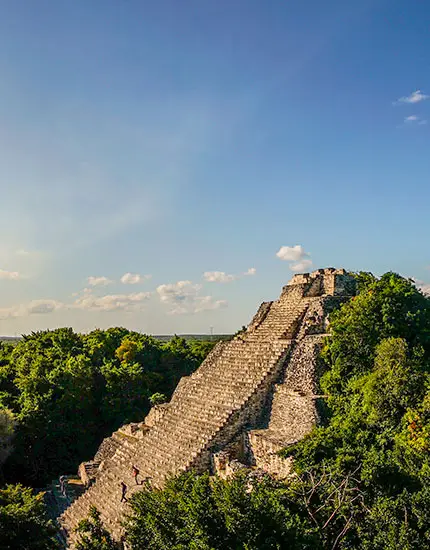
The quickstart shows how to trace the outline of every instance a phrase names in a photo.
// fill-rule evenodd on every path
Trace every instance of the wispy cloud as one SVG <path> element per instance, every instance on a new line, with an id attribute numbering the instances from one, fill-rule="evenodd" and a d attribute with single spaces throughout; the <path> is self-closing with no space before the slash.
<path id="1" fill-rule="evenodd" d="M 37 277 L 45 270 L 50 259 L 49 254 L 40 250 L 23 249 L 18 243 L 14 242 L 13 235 L 7 232 L 4 232 L 5 237 L 2 243 L 0 243 L 0 279 L 25 279 Z M 1 205 L 0 207 L 0 219 L 1 217 Z M 0 221 L 0 232 L 1 230 L 1 219 Z"/>
<path id="2" fill-rule="evenodd" d="M 305 271 L 311 267 L 313 262 L 310 258 L 310 254 L 305 251 L 301 245 L 296 245 L 291 247 L 289 246 L 282 246 L 276 254 L 277 257 L 282 260 L 291 262 L 289 265 L 290 269 L 295 272 Z"/>
<path id="3" fill-rule="evenodd" d="M 199 284 L 194 284 L 190 281 L 187 280 L 174 283 L 165 284 L 157 286 L 157 291 L 160 301 L 170 307 L 169 313 L 173 315 L 182 314 L 193 314 L 208 310 L 218 309 L 227 306 L 227 300 L 216 300 L 211 296 L 201 296 L 200 293 L 202 286 Z"/>
<path id="4" fill-rule="evenodd" d="M 228 283 L 239 279 L 246 276 L 252 276 L 256 274 L 256 268 L 252 267 L 245 272 L 238 274 L 228 274 L 222 271 L 210 271 L 204 272 L 203 277 L 207 282 L 224 283 Z"/>
<path id="5" fill-rule="evenodd" d="M 422 291 L 425 294 L 430 296 L 430 283 L 426 283 L 428 284 L 423 284 L 419 287 Z"/>
<path id="6" fill-rule="evenodd" d="M 235 275 L 231 274 L 226 274 L 225 272 L 219 271 L 213 271 L 209 272 L 205 272 L 202 277 L 208 282 L 227 283 L 231 282 L 239 278 Z"/>
<path id="7" fill-rule="evenodd" d="M 150 279 L 152 275 L 146 274 L 148 275 L 143 275 L 136 273 L 130 273 L 128 272 L 123 275 L 120 280 L 124 284 L 132 284 L 130 285 L 138 284 Z"/>
<path id="8" fill-rule="evenodd" d="M 1 269 L 0 270 L 0 280 L 17 280 L 21 278 L 21 276 L 19 272 L 15 271 L 9 271 Z"/>
<path id="9" fill-rule="evenodd" d="M 228 303 L 226 300 L 216 300 L 211 296 L 200 296 L 196 297 L 194 307 L 193 313 L 199 313 L 204 311 L 220 309 L 221 308 L 227 307 Z"/>
<path id="10" fill-rule="evenodd" d="M 93 311 L 140 311 L 143 309 L 143 305 L 147 302 L 151 295 L 151 292 L 144 292 L 125 294 L 114 294 L 101 296 L 97 296 L 92 293 L 91 289 L 85 289 L 82 294 L 71 305 L 70 307 L 84 310 Z"/>
<path id="11" fill-rule="evenodd" d="M 430 96 L 425 94 L 420 90 L 413 91 L 409 96 L 405 96 L 400 98 L 393 103 L 394 105 L 403 104 L 401 103 L 411 104 L 415 104 L 425 100 L 429 99 Z"/>
<path id="12" fill-rule="evenodd" d="M 145 292 L 122 294 L 112 294 L 100 296 L 95 295 L 93 288 L 86 288 L 81 291 L 73 294 L 76 298 L 71 302 L 63 302 L 52 299 L 45 299 L 33 300 L 27 303 L 20 304 L 5 308 L 0 308 L 0 319 L 5 319 L 17 317 L 26 317 L 38 314 L 49 314 L 61 310 L 71 310 L 102 311 L 106 312 L 115 311 L 141 311 L 145 303 L 148 301 L 152 294 L 151 292 Z"/>
<path id="13" fill-rule="evenodd" d="M 15 251 L 15 254 L 18 256 L 27 258 L 37 256 L 40 254 L 38 251 L 31 251 L 26 249 L 20 248 Z"/>
<path id="14" fill-rule="evenodd" d="M 304 259 L 294 264 L 290 265 L 290 269 L 295 272 L 305 272 L 310 269 L 313 263 L 312 260 L 308 259 Z"/>
<path id="15" fill-rule="evenodd" d="M 430 295 L 430 283 L 426 283 L 423 281 L 414 277 L 411 277 L 411 278 L 414 282 L 417 288 L 421 290 L 424 294 Z"/>
<path id="16" fill-rule="evenodd" d="M 17 317 L 25 317 L 38 314 L 48 314 L 63 308 L 66 306 L 61 302 L 50 299 L 43 300 L 42 298 L 38 300 L 33 300 L 25 304 L 21 304 L 5 308 L 0 308 L 0 319 L 5 319 Z"/>
<path id="17" fill-rule="evenodd" d="M 106 286 L 113 283 L 113 281 L 108 278 L 104 276 L 89 276 L 87 280 L 89 285 L 94 287 L 97 286 Z"/>
<path id="18" fill-rule="evenodd" d="M 105 106 L 97 103 L 91 106 L 91 118 L 82 106 L 68 103 L 62 107 L 49 105 L 44 124 L 36 125 L 28 121 L 18 128 L 6 120 L 0 129 L 2 144 L 0 155 L 0 185 L 8 186 L 8 193 L 0 203 L 0 231 L 22 242 L 22 247 L 36 246 L 50 251 L 58 256 L 64 253 L 69 255 L 124 234 L 131 229 L 138 231 L 171 215 L 183 189 L 189 185 L 189 174 L 195 163 L 199 162 L 201 151 L 223 138 L 227 125 L 234 128 L 231 117 L 219 117 L 219 109 L 229 109 L 229 103 L 204 95 L 193 95 L 166 102 L 161 97 L 136 113 L 128 114 L 125 109 L 121 114 L 107 112 Z M 63 245 L 66 240 L 69 244 L 66 253 Z M 11 133 L 15 139 L 6 139 Z"/>
<path id="19" fill-rule="evenodd" d="M 418 115 L 410 115 L 404 118 L 404 124 L 407 125 L 425 125 L 427 124 L 427 120 L 422 118 Z"/>

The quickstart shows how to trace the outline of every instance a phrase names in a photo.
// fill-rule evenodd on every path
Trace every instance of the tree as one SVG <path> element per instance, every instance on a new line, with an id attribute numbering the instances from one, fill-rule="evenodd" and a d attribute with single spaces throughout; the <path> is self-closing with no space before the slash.
<path id="1" fill-rule="evenodd" d="M 100 518 L 100 513 L 95 506 L 90 506 L 89 517 L 80 521 L 75 531 L 79 534 L 76 546 L 76 550 L 114 550 L 117 548 L 109 532 L 104 527 Z"/>
<path id="2" fill-rule="evenodd" d="M 228 481 L 217 478 L 212 479 L 207 473 L 199 477 L 191 472 L 174 479 L 170 479 L 163 490 L 145 488 L 134 495 L 131 500 L 132 511 L 126 523 L 127 540 L 132 549 L 163 550 L 229 550 L 233 549 L 259 550 L 288 548 L 292 550 L 309 548 L 320 549 L 318 538 L 310 520 L 290 497 L 286 486 L 273 480 L 268 476 L 258 481 L 245 475 L 239 475 Z"/>
<path id="3" fill-rule="evenodd" d="M 138 346 L 136 342 L 127 338 L 125 338 L 117 349 L 115 353 L 116 357 L 122 362 L 129 363 L 133 362 L 134 359 L 138 350 Z"/>
<path id="4" fill-rule="evenodd" d="M 8 409 L 0 409 L 0 468 L 4 462 L 10 454 L 12 450 L 12 442 L 14 434 L 15 424 L 15 420 L 12 412 Z"/>
<path id="5" fill-rule="evenodd" d="M 92 457 L 102 440 L 125 423 L 143 420 L 150 408 L 150 396 L 159 393 L 169 399 L 181 377 L 194 371 L 209 351 L 209 346 L 199 345 L 190 348 L 182 338 L 173 338 L 171 342 L 164 344 L 149 336 L 121 328 L 114 328 L 104 331 L 96 330 L 86 335 L 76 334 L 69 327 L 52 331 L 41 331 L 30 334 L 13 346 L 0 343 L 0 408 L 12 411 L 15 421 L 14 449 L 2 467 L 7 481 L 22 482 L 34 486 L 42 486 L 62 473 L 76 471 L 79 463 Z"/>
<path id="6" fill-rule="evenodd" d="M 156 393 L 152 395 L 151 395 L 149 399 L 152 406 L 153 406 L 165 403 L 167 401 L 167 397 L 164 394 L 160 393 Z"/>
<path id="7" fill-rule="evenodd" d="M 330 315 L 331 338 L 323 353 L 330 368 L 324 382 L 329 393 L 335 395 L 345 389 L 352 377 L 361 373 L 368 372 L 372 369 L 377 346 L 383 339 L 393 337 L 403 338 L 410 347 L 422 346 L 427 361 L 430 356 L 430 314 L 429 299 L 414 286 L 413 282 L 393 273 L 386 273 L 379 279 L 362 285 L 362 291 L 341 308 Z"/>
<path id="8" fill-rule="evenodd" d="M 47 516 L 43 499 L 43 494 L 34 495 L 31 489 L 18 485 L 9 485 L 0 490 L 0 538 L 2 550 L 52 550 L 60 548 L 56 538 L 57 529 L 53 522 Z"/>
<path id="9" fill-rule="evenodd" d="M 188 343 L 191 354 L 199 361 L 199 363 L 203 361 L 212 350 L 217 343 L 216 341 L 204 340 L 190 340 Z"/>
<path id="10" fill-rule="evenodd" d="M 321 382 L 329 413 L 325 423 L 296 445 L 285 449 L 284 456 L 293 454 L 297 480 L 291 485 L 317 527 L 326 548 L 360 548 L 365 550 L 424 549 L 430 545 L 430 455 L 430 301 L 409 281 L 391 272 L 376 280 L 365 278 L 358 295 L 330 316 L 331 335 L 323 351 L 328 369 Z"/>

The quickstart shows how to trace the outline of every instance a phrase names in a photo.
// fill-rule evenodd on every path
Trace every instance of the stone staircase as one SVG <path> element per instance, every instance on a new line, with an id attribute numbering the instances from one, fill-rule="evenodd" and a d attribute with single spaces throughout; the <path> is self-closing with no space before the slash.
<path id="1" fill-rule="evenodd" d="M 44 500 L 49 517 L 54 521 L 70 507 L 85 491 L 85 487 L 80 478 L 73 476 L 66 476 L 67 480 L 66 489 L 66 495 L 64 496 L 61 492 L 60 484 L 58 479 L 52 480 L 50 484 L 43 490 Z M 61 545 L 66 546 L 67 542 L 65 535 L 60 531 L 57 537 L 58 541 Z"/>
<path id="2" fill-rule="evenodd" d="M 246 407 L 246 403 L 261 392 L 267 379 L 279 370 L 283 358 L 290 348 L 290 341 L 285 341 L 280 346 L 270 343 L 259 348 L 260 355 L 256 354 L 255 362 L 249 365 L 245 375 L 239 378 L 233 359 L 236 350 L 228 349 L 223 355 L 223 359 L 216 364 L 222 369 L 232 365 L 223 378 L 218 370 L 208 373 L 203 385 L 199 377 L 191 377 L 187 384 L 187 399 L 173 398 L 165 415 L 148 433 L 142 440 L 125 439 L 122 445 L 118 447 L 111 459 L 106 462 L 95 483 L 61 518 L 66 522 L 70 519 L 75 524 L 76 520 L 88 515 L 90 503 L 97 504 L 102 513 L 102 519 L 118 538 L 121 528 L 117 521 L 120 504 L 121 489 L 120 484 L 122 480 L 128 485 L 130 494 L 139 488 L 132 477 L 131 464 L 137 464 L 143 477 L 151 477 L 154 485 L 161 486 L 168 475 L 194 467 L 199 470 L 210 467 L 210 446 L 222 445 L 226 435 L 222 433 L 227 424 Z M 237 420 L 229 434 L 230 439 L 239 430 L 245 419 Z M 245 346 L 256 353 L 255 345 Z M 267 363 L 267 356 L 271 356 L 271 360 Z M 235 348 L 237 344 L 227 346 Z"/>
<path id="3" fill-rule="evenodd" d="M 95 483 L 62 514 L 60 521 L 71 545 L 75 540 L 74 529 L 81 518 L 86 517 L 92 504 L 100 510 L 103 522 L 117 540 L 122 534 L 121 521 L 129 506 L 121 502 L 121 481 L 128 485 L 127 497 L 140 489 L 132 475 L 132 464 L 138 465 L 141 478 L 148 477 L 154 487 L 161 487 L 169 476 L 191 469 L 202 471 L 211 469 L 212 456 L 253 428 L 258 428 L 272 401 L 273 390 L 288 401 L 287 393 L 276 386 L 285 380 L 286 365 L 291 363 L 290 357 L 297 354 L 298 338 L 306 338 L 306 323 L 315 309 L 324 309 L 321 305 L 321 290 L 330 286 L 323 277 L 347 276 L 342 272 L 331 271 L 295 281 L 284 287 L 280 300 L 263 304 L 246 331 L 231 341 L 219 343 L 195 373 L 181 381 L 170 402 L 156 416 L 152 410 L 146 421 L 146 430 L 132 435 L 119 430 L 111 442 L 104 442 L 110 448 L 108 453 L 98 453 L 95 458 L 100 464 L 95 477 Z M 273 423 L 270 439 L 280 432 Z M 278 425 L 286 420 L 278 409 Z M 335 281 L 330 287 L 336 288 Z"/>

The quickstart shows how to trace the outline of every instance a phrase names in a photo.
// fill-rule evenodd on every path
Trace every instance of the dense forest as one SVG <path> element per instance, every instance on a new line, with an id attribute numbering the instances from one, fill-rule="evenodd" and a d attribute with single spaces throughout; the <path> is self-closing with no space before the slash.
<path id="1" fill-rule="evenodd" d="M 163 490 L 144 489 L 131 498 L 131 511 L 127 521 L 127 544 L 134 550 L 318 549 L 410 550 L 430 548 L 430 299 L 417 289 L 411 281 L 390 272 L 379 278 L 363 273 L 357 275 L 359 293 L 330 316 L 330 332 L 321 354 L 327 369 L 320 383 L 325 399 L 325 421 L 299 443 L 282 451 L 285 456 L 294 455 L 294 474 L 287 482 L 243 473 L 229 480 L 188 473 L 170 480 Z M 0 398 L 4 410 L 0 426 L 4 482 L 9 482 L 0 493 L 0 540 L 6 540 L 5 548 L 55 548 L 54 527 L 46 518 L 41 500 L 16 482 L 38 487 L 64 471 L 70 471 L 96 448 L 101 439 L 124 422 L 139 420 L 149 410 L 151 396 L 158 393 L 170 395 L 180 377 L 196 368 L 211 347 L 209 343 L 187 343 L 177 338 L 163 345 L 148 337 L 121 329 L 79 335 L 64 329 L 30 335 L 16 345 L 2 344 L 0 360 Z M 89 518 L 82 522 L 80 550 L 115 548 L 95 508 Z"/>
<path id="2" fill-rule="evenodd" d="M 169 399 L 180 378 L 195 371 L 216 342 L 196 340 L 187 341 L 176 336 L 167 342 L 161 342 L 149 336 L 119 328 L 96 330 L 87 334 L 78 334 L 69 328 L 33 333 L 16 342 L 0 341 L 0 471 L 3 488 L 0 492 L 0 548 L 51 548 L 53 527 L 43 516 L 43 500 L 29 489 L 40 489 L 62 474 L 76 472 L 80 462 L 92 458 L 102 440 L 123 424 L 142 420 L 154 403 Z"/>

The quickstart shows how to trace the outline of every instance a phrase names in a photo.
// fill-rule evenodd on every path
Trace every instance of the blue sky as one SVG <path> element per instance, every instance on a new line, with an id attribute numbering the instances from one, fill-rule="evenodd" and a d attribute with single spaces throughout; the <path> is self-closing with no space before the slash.
<path id="1" fill-rule="evenodd" d="M 429 24 L 430 5 L 419 0 L 334 1 L 178 0 L 81 0 L 67 1 L 2 0 L 0 10 L 0 335 L 67 325 L 83 331 L 117 325 L 152 333 L 222 332 L 231 332 L 248 322 L 262 300 L 275 299 L 295 271 L 331 266 L 382 273 L 391 269 L 429 284 L 430 123 Z"/>

